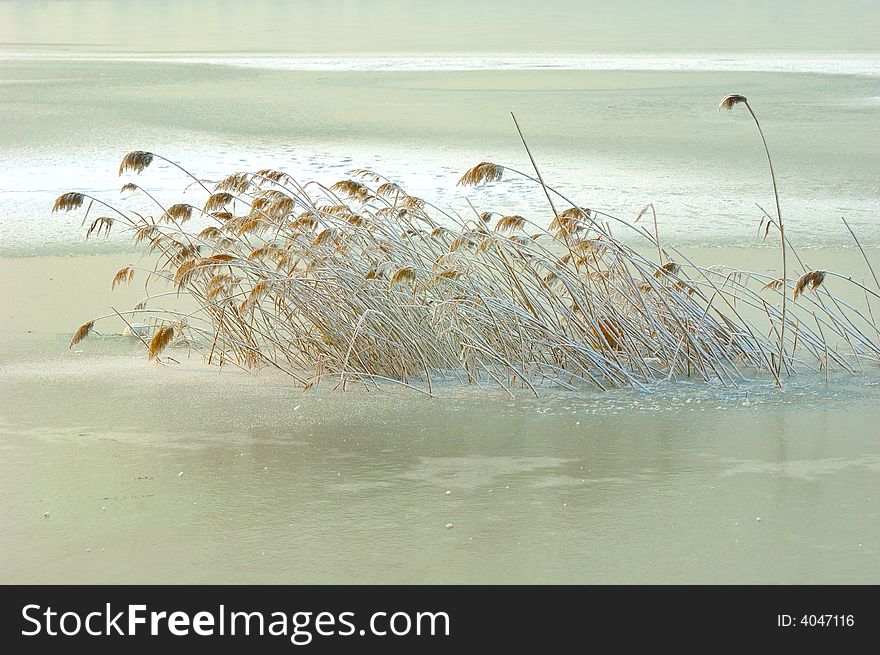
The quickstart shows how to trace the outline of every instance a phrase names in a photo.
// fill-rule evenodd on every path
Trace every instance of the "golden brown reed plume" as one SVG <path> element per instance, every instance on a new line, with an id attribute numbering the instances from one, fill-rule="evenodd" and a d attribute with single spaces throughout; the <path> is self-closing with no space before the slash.
<path id="1" fill-rule="evenodd" d="M 143 224 L 136 228 L 135 234 L 132 240 L 135 246 L 143 242 L 153 242 L 153 240 L 160 237 L 161 233 L 156 225 L 152 224 Z"/>
<path id="2" fill-rule="evenodd" d="M 266 221 L 259 216 L 252 216 L 254 217 L 242 219 L 235 231 L 236 236 L 242 236 L 248 234 L 263 234 L 269 227 Z"/>
<path id="3" fill-rule="evenodd" d="M 390 279 L 390 285 L 394 285 L 403 282 L 414 282 L 416 279 L 416 275 L 415 270 L 411 267 L 402 267 L 396 270 L 395 270 Z"/>
<path id="4" fill-rule="evenodd" d="M 402 205 L 408 210 L 414 211 L 415 210 L 419 210 L 423 208 L 425 204 L 424 200 L 415 196 L 410 195 L 406 195 L 402 200 Z"/>
<path id="5" fill-rule="evenodd" d="M 169 265 L 178 266 L 182 263 L 187 261 L 194 260 L 201 255 L 202 246 L 194 244 L 185 244 L 172 241 L 165 248 L 166 257 Z"/>
<path id="6" fill-rule="evenodd" d="M 113 218 L 105 216 L 102 216 L 97 218 L 92 222 L 87 230 L 86 235 L 87 239 L 93 235 L 100 236 L 103 232 L 105 236 L 109 234 L 114 222 Z"/>
<path id="7" fill-rule="evenodd" d="M 721 100 L 718 106 L 718 112 L 723 109 L 730 110 L 737 104 L 743 103 L 747 103 L 747 98 L 743 95 L 733 93 L 735 94 L 729 94 Z"/>
<path id="8" fill-rule="evenodd" d="M 517 215 L 511 215 L 509 216 L 505 216 L 498 220 L 496 223 L 495 229 L 500 232 L 511 231 L 524 228 L 526 222 L 524 217 Z"/>
<path id="9" fill-rule="evenodd" d="M 328 243 L 336 239 L 339 233 L 339 230 L 335 228 L 326 228 L 319 233 L 316 237 L 312 243 L 312 246 L 318 246 L 323 244 Z"/>
<path id="10" fill-rule="evenodd" d="M 210 279 L 206 285 L 206 291 L 205 296 L 206 300 L 211 301 L 219 296 L 227 294 L 231 285 L 234 283 L 232 275 L 226 274 L 219 274 L 210 278 Z"/>
<path id="11" fill-rule="evenodd" d="M 204 205 L 204 210 L 208 212 L 216 212 L 223 209 L 224 207 L 233 202 L 235 198 L 231 193 L 225 192 L 219 192 L 211 195 L 206 201 Z"/>
<path id="12" fill-rule="evenodd" d="M 550 222 L 549 229 L 558 237 L 563 239 L 567 236 L 572 235 L 584 229 L 584 226 L 578 218 L 579 214 L 573 215 L 569 214 L 564 217 L 561 213 Z"/>
<path id="13" fill-rule="evenodd" d="M 214 191 L 227 191 L 242 194 L 248 191 L 252 184 L 253 177 L 250 173 L 242 172 L 237 172 L 228 176 L 216 184 Z"/>
<path id="14" fill-rule="evenodd" d="M 285 172 L 273 169 L 262 169 L 257 171 L 256 175 L 262 178 L 265 178 L 279 184 L 286 181 L 290 181 L 293 179 Z"/>
<path id="15" fill-rule="evenodd" d="M 455 269 L 446 269 L 434 275 L 434 279 L 439 279 L 454 280 L 459 278 L 463 275 L 462 271 Z"/>
<path id="16" fill-rule="evenodd" d="M 126 154 L 122 160 L 119 169 L 119 176 L 123 175 L 126 171 L 133 171 L 138 174 L 147 168 L 152 163 L 154 156 L 152 153 L 144 151 L 133 151 Z"/>
<path id="17" fill-rule="evenodd" d="M 351 171 L 351 175 L 352 174 L 363 179 L 368 180 L 374 182 L 380 182 L 386 179 L 383 176 L 369 169 L 363 168 L 358 168 Z"/>
<path id="18" fill-rule="evenodd" d="M 191 205 L 184 203 L 177 203 L 168 207 L 163 216 L 164 219 L 168 221 L 176 221 L 183 223 L 189 220 L 192 216 L 193 207 Z"/>
<path id="19" fill-rule="evenodd" d="M 318 224 L 318 220 L 314 213 L 310 211 L 308 211 L 299 215 L 291 224 L 291 228 L 298 230 L 313 230 Z"/>
<path id="20" fill-rule="evenodd" d="M 344 204 L 327 204 L 319 207 L 320 211 L 325 214 L 334 214 L 343 213 L 348 214 L 352 213 L 352 209 L 348 205 Z"/>
<path id="21" fill-rule="evenodd" d="M 69 343 L 69 348 L 72 348 L 86 338 L 91 331 L 94 325 L 94 320 L 87 322 L 80 326 L 74 334 Z"/>
<path id="22" fill-rule="evenodd" d="M 236 257 L 227 253 L 216 253 L 202 259 L 201 262 L 204 265 L 210 265 L 228 263 L 234 261 Z"/>
<path id="23" fill-rule="evenodd" d="M 191 283 L 198 272 L 197 269 L 199 262 L 194 259 L 189 259 L 179 264 L 174 274 L 174 281 L 179 292 L 185 289 L 187 285 Z"/>
<path id="24" fill-rule="evenodd" d="M 371 195 L 370 189 L 362 183 L 354 180 L 342 180 L 337 182 L 330 187 L 332 191 L 339 193 L 349 199 L 355 199 L 362 202 L 367 200 Z"/>
<path id="25" fill-rule="evenodd" d="M 654 277 L 659 277 L 664 274 L 671 275 L 675 275 L 679 273 L 682 267 L 678 264 L 670 261 L 664 264 L 657 269 L 654 274 Z"/>
<path id="26" fill-rule="evenodd" d="M 402 188 L 398 184 L 391 182 L 386 182 L 377 187 L 376 192 L 378 196 L 385 197 L 405 196 L 406 195 Z"/>
<path id="27" fill-rule="evenodd" d="M 557 216 L 561 219 L 575 220 L 586 219 L 590 219 L 593 211 L 585 207 L 572 207 L 559 212 Z"/>
<path id="28" fill-rule="evenodd" d="M 815 290 L 824 282 L 826 275 L 826 271 L 817 270 L 805 272 L 796 282 L 793 293 L 793 299 L 796 301 L 800 295 L 802 295 L 806 289 L 808 285 L 811 290 Z"/>
<path id="29" fill-rule="evenodd" d="M 478 245 L 472 234 L 465 233 L 458 236 L 451 241 L 449 247 L 449 252 L 455 252 L 462 249 L 473 248 Z"/>
<path id="30" fill-rule="evenodd" d="M 214 241 L 223 238 L 223 233 L 220 229 L 215 226 L 208 226 L 199 232 L 196 236 L 200 239 L 210 241 Z"/>
<path id="31" fill-rule="evenodd" d="M 174 336 L 174 326 L 170 325 L 161 327 L 157 330 L 150 342 L 148 354 L 149 359 L 156 359 L 159 354 L 170 344 Z"/>
<path id="32" fill-rule="evenodd" d="M 480 239 L 479 244 L 474 251 L 477 254 L 484 254 L 491 248 L 498 248 L 501 239 L 496 235 L 489 235 L 491 236 L 486 236 Z"/>
<path id="33" fill-rule="evenodd" d="M 111 289 L 115 289 L 117 285 L 124 284 L 129 284 L 134 279 L 135 269 L 127 266 L 120 269 L 113 278 L 111 285 Z"/>
<path id="34" fill-rule="evenodd" d="M 458 183 L 459 186 L 473 186 L 501 180 L 505 168 L 490 162 L 481 162 L 463 174 Z"/>
<path id="35" fill-rule="evenodd" d="M 56 199 L 51 212 L 68 211 L 78 209 L 82 206 L 85 197 L 84 194 L 76 192 L 68 192 L 61 195 Z"/>

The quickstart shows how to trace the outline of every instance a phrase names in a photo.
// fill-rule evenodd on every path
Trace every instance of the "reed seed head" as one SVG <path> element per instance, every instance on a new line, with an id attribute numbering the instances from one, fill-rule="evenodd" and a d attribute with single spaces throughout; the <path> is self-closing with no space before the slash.
<path id="1" fill-rule="evenodd" d="M 463 174 L 458 183 L 459 186 L 475 186 L 482 184 L 501 180 L 503 175 L 504 167 L 490 162 L 481 162 Z"/>
<path id="2" fill-rule="evenodd" d="M 395 183 L 391 182 L 386 182 L 377 187 L 377 195 L 384 197 L 392 197 L 398 195 L 406 195 L 401 187 Z"/>
<path id="3" fill-rule="evenodd" d="M 497 231 L 503 232 L 506 231 L 513 231 L 518 229 L 522 229 L 525 225 L 525 218 L 518 215 L 511 215 L 509 216 L 505 216 L 498 220 L 495 227 Z"/>
<path id="4" fill-rule="evenodd" d="M 762 290 L 772 289 L 773 290 L 778 290 L 783 287 L 784 281 L 781 277 L 770 281 L 763 286 Z"/>
<path id="5" fill-rule="evenodd" d="M 115 289 L 116 286 L 120 284 L 128 284 L 133 280 L 135 269 L 131 267 L 122 267 L 115 275 L 112 281 L 111 289 Z"/>
<path id="6" fill-rule="evenodd" d="M 94 325 L 94 321 L 90 321 L 81 325 L 74 334 L 69 343 L 69 348 L 73 347 L 87 337 Z"/>
<path id="7" fill-rule="evenodd" d="M 233 202 L 235 198 L 231 193 L 225 192 L 219 192 L 211 195 L 206 201 L 204 207 L 205 211 L 210 212 L 218 212 L 224 208 L 227 205 Z"/>
<path id="8" fill-rule="evenodd" d="M 125 155 L 119 167 L 119 176 L 130 170 L 138 174 L 148 167 L 152 163 L 154 156 L 152 153 L 144 151 L 132 151 Z"/>
<path id="9" fill-rule="evenodd" d="M 729 94 L 720 101 L 718 107 L 718 111 L 724 109 L 731 110 L 736 104 L 747 103 L 747 98 L 740 94 Z"/>
<path id="10" fill-rule="evenodd" d="M 363 183 L 353 180 L 342 180 L 337 182 L 330 187 L 332 191 L 339 193 L 349 199 L 354 199 L 362 202 L 367 200 L 371 194 L 370 189 Z"/>
<path id="11" fill-rule="evenodd" d="M 674 275 L 678 273 L 681 269 L 680 265 L 671 261 L 664 264 L 657 269 L 654 274 L 654 277 L 658 277 L 663 274 Z"/>
<path id="12" fill-rule="evenodd" d="M 392 286 L 401 282 L 414 282 L 416 278 L 415 270 L 411 267 L 402 267 L 395 270 L 390 279 L 390 285 Z"/>
<path id="13" fill-rule="evenodd" d="M 185 222 L 191 218 L 193 206 L 185 203 L 177 203 L 168 207 L 163 217 L 167 221 L 175 220 L 181 223 Z"/>
<path id="14" fill-rule="evenodd" d="M 168 345 L 172 341 L 174 334 L 174 326 L 168 325 L 160 328 L 153 337 L 150 342 L 148 355 L 149 359 L 155 359 Z"/>
<path id="15" fill-rule="evenodd" d="M 826 271 L 817 270 L 805 272 L 796 282 L 793 294 L 794 301 L 800 297 L 809 285 L 809 290 L 815 290 L 823 283 L 826 275 Z"/>
<path id="16" fill-rule="evenodd" d="M 78 209 L 82 206 L 85 197 L 84 194 L 77 192 L 67 192 L 58 197 L 53 205 L 52 212 L 67 211 Z"/>
<path id="17" fill-rule="evenodd" d="M 86 237 L 87 239 L 93 235 L 100 236 L 103 231 L 105 236 L 109 235 L 110 230 L 114 223 L 114 218 L 103 216 L 95 219 L 91 224 L 86 233 Z"/>

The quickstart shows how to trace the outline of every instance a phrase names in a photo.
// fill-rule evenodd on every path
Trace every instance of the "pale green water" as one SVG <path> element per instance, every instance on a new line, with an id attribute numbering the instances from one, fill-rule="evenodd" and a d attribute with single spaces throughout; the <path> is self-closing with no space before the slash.
<path id="1" fill-rule="evenodd" d="M 696 0 L 669 0 L 661 3 L 645 0 L 545 0 L 536 6 L 531 0 L 447 0 L 441 4 L 427 0 L 288 0 L 154 0 L 150 2 L 93 0 L 55 1 L 8 0 L 0 4 L 0 45 L 120 51 L 351 52 L 555 51 L 758 50 L 763 51 L 800 50 L 819 51 L 876 49 L 880 20 L 872 0 L 848 0 L 836 3 L 819 0 L 745 0 L 709 4 Z"/>
<path id="2" fill-rule="evenodd" d="M 146 365 L 140 358 L 64 355 L 60 359 L 0 368 L 4 391 L 0 405 L 0 477 L 3 489 L 0 579 L 5 582 L 605 582 L 876 583 L 880 578 L 880 446 L 871 427 L 877 419 L 877 377 L 836 380 L 829 388 L 796 381 L 782 393 L 757 384 L 744 407 L 744 394 L 685 384 L 653 397 L 624 391 L 583 398 L 551 392 L 539 401 L 524 396 L 513 402 L 498 393 L 448 389 L 436 401 L 392 390 L 383 395 L 303 393 L 269 373 L 255 378 L 191 367 L 169 371 Z"/>
<path id="3" fill-rule="evenodd" d="M 760 210 L 773 204 L 769 176 L 757 132 L 745 111 L 716 112 L 718 100 L 733 89 L 747 92 L 761 118 L 775 159 L 790 240 L 803 246 L 852 244 L 839 218 L 844 215 L 867 245 L 880 245 L 874 226 L 880 209 L 880 100 L 880 76 L 733 71 L 477 70 L 360 71 L 342 70 L 278 70 L 263 62 L 257 68 L 187 63 L 99 61 L 32 61 L 0 58 L 0 231 L 0 253 L 11 255 L 77 252 L 124 248 L 118 239 L 84 245 L 79 217 L 48 214 L 56 195 L 70 189 L 90 191 L 109 201 L 152 212 L 149 201 L 121 198 L 116 170 L 123 154 L 135 148 L 160 153 L 213 180 L 240 169 L 281 168 L 300 178 L 334 183 L 356 167 L 372 167 L 433 202 L 468 212 L 465 195 L 480 207 L 549 222 L 551 216 L 539 187 L 511 177 L 482 191 L 455 187 L 458 176 L 477 162 L 487 160 L 531 170 L 508 113 L 515 111 L 547 180 L 583 205 L 632 219 L 647 202 L 656 203 L 663 239 L 679 244 L 741 245 L 754 239 Z M 156 165 L 137 179 L 166 203 L 179 202 L 186 181 L 178 172 Z M 185 198 L 199 206 L 205 199 L 193 190 Z M 354 66 L 361 60 L 349 59 L 331 65 Z"/>

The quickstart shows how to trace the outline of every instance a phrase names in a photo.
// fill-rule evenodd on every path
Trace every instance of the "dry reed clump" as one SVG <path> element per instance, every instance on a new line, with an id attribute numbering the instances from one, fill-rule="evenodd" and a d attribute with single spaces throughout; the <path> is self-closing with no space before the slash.
<path id="1" fill-rule="evenodd" d="M 531 388 L 550 384 L 567 388 L 631 386 L 641 388 L 687 376 L 734 386 L 749 372 L 763 371 L 777 379 L 802 367 L 827 371 L 830 365 L 847 370 L 880 356 L 873 319 L 830 294 L 822 283 L 833 272 L 807 271 L 790 289 L 801 301 L 785 314 L 773 303 L 789 293 L 790 281 L 733 269 L 697 267 L 680 252 L 673 262 L 660 247 L 655 215 L 653 232 L 629 221 L 581 207 L 536 177 L 485 161 L 467 172 L 459 183 L 473 185 L 500 180 L 506 172 L 522 175 L 542 185 L 553 212 L 543 223 L 521 216 L 474 210 L 471 218 L 448 213 L 406 193 L 400 184 L 364 168 L 328 188 L 316 182 L 301 183 L 282 171 L 236 172 L 211 188 L 184 170 L 206 192 L 201 208 L 184 203 L 158 208 L 157 218 L 114 208 L 98 199 L 67 192 L 56 201 L 55 210 L 79 209 L 87 199 L 112 209 L 114 220 L 159 259 L 154 269 L 146 271 L 148 295 L 134 310 L 110 315 L 149 323 L 148 356 L 153 359 L 176 342 L 203 353 L 208 362 L 252 368 L 275 367 L 308 388 L 330 378 L 343 388 L 352 380 L 371 388 L 389 380 L 430 393 L 437 380 Z M 658 251 L 656 262 L 610 232 L 611 223 L 627 228 Z M 159 155 L 136 150 L 125 157 L 119 170 L 141 172 Z M 187 313 L 161 307 L 162 297 L 185 293 L 196 302 L 196 310 Z M 113 279 L 113 285 L 131 282 L 136 267 L 125 267 Z M 79 328 L 70 343 L 74 346 L 91 332 L 94 320 Z M 212 223 L 198 231 L 183 226 L 195 218 Z M 740 96 L 729 96 L 721 106 L 734 105 Z"/>

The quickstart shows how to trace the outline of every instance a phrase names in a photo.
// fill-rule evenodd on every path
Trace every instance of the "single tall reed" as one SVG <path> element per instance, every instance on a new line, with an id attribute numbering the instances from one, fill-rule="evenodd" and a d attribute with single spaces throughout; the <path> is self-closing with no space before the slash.
<path id="1" fill-rule="evenodd" d="M 746 97 L 739 94 L 729 94 L 721 100 L 718 109 L 731 109 L 737 104 L 744 104 L 749 112 L 757 128 L 765 151 L 770 173 L 776 209 L 777 224 L 780 234 L 780 244 L 782 256 L 782 271 L 783 289 L 787 288 L 786 241 L 779 196 L 773 164 L 768 145 L 759 121 Z M 777 366 L 777 380 L 779 380 L 779 374 L 784 361 L 784 339 L 786 323 L 786 304 L 787 294 L 783 291 L 780 326 L 779 351 Z"/>

